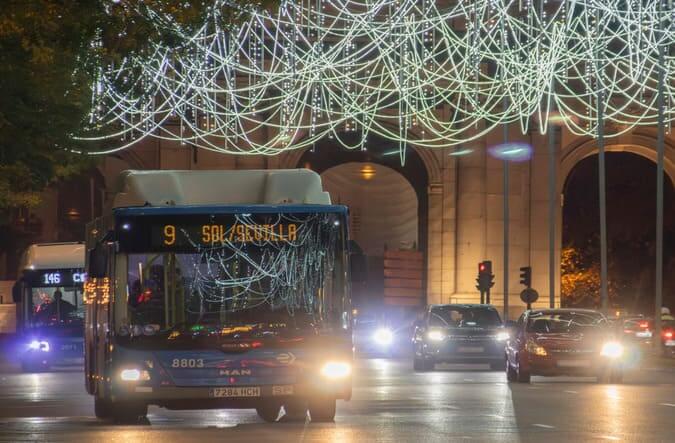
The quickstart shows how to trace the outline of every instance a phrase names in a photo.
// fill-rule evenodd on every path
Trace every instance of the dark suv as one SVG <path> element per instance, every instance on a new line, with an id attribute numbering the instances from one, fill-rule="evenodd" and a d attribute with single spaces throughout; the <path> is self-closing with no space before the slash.
<path id="1" fill-rule="evenodd" d="M 414 370 L 419 371 L 433 370 L 435 364 L 443 362 L 452 363 L 487 363 L 495 370 L 503 369 L 504 363 L 504 347 L 508 334 L 496 309 L 492 305 L 469 304 L 430 305 L 421 319 L 417 321 L 413 337 L 414 351 Z"/>

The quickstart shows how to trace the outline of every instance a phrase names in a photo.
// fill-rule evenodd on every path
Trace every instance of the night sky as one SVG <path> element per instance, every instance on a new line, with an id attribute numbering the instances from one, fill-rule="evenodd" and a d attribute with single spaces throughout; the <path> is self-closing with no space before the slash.
<path id="1" fill-rule="evenodd" d="M 654 296 L 656 188 L 656 165 L 648 159 L 629 153 L 606 153 L 609 278 L 618 285 L 618 303 L 623 306 L 648 313 L 652 313 Z M 569 174 L 564 190 L 563 223 L 563 246 L 571 246 L 586 252 L 589 257 L 599 262 L 598 158 L 596 154 L 583 160 Z M 673 187 L 666 173 L 664 189 L 664 304 L 675 311 L 675 209 Z"/>

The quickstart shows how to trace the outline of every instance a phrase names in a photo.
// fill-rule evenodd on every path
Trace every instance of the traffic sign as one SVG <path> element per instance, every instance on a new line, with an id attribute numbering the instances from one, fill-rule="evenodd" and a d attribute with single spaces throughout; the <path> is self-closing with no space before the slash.
<path id="1" fill-rule="evenodd" d="M 536 302 L 538 299 L 539 295 L 537 291 L 531 288 L 526 288 L 521 292 L 520 297 L 523 302 L 528 304 L 528 310 L 530 304 Z"/>

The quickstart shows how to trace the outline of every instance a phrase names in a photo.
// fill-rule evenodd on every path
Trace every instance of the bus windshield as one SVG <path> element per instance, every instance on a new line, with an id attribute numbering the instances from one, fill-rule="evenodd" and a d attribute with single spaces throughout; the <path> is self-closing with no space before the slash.
<path id="1" fill-rule="evenodd" d="M 189 238 L 192 231 L 202 235 L 202 230 L 183 229 L 169 232 L 172 236 L 179 235 L 189 236 L 179 251 L 133 252 L 126 254 L 126 296 L 116 300 L 117 335 L 130 338 L 154 336 L 174 338 L 182 334 L 236 338 L 303 335 L 349 323 L 345 315 L 344 240 L 343 229 L 335 214 L 314 214 L 301 219 L 295 217 L 291 236 L 280 237 L 259 233 L 249 219 L 247 233 L 238 242 L 236 233 L 230 242 L 227 232 L 218 234 L 218 243 L 204 247 L 200 239 Z M 199 245 L 191 252 L 187 252 L 185 246 L 192 240 Z"/>
<path id="2" fill-rule="evenodd" d="M 82 288 L 78 287 L 30 287 L 29 292 L 31 310 L 28 325 L 34 327 L 82 326 L 84 317 L 84 309 Z"/>

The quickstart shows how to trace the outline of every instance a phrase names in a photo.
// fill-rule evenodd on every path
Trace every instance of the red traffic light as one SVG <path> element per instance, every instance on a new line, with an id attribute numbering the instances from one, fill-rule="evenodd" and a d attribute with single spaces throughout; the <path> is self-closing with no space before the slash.
<path id="1" fill-rule="evenodd" d="M 480 263 L 479 266 L 479 271 L 485 271 L 485 265 L 484 263 Z"/>

